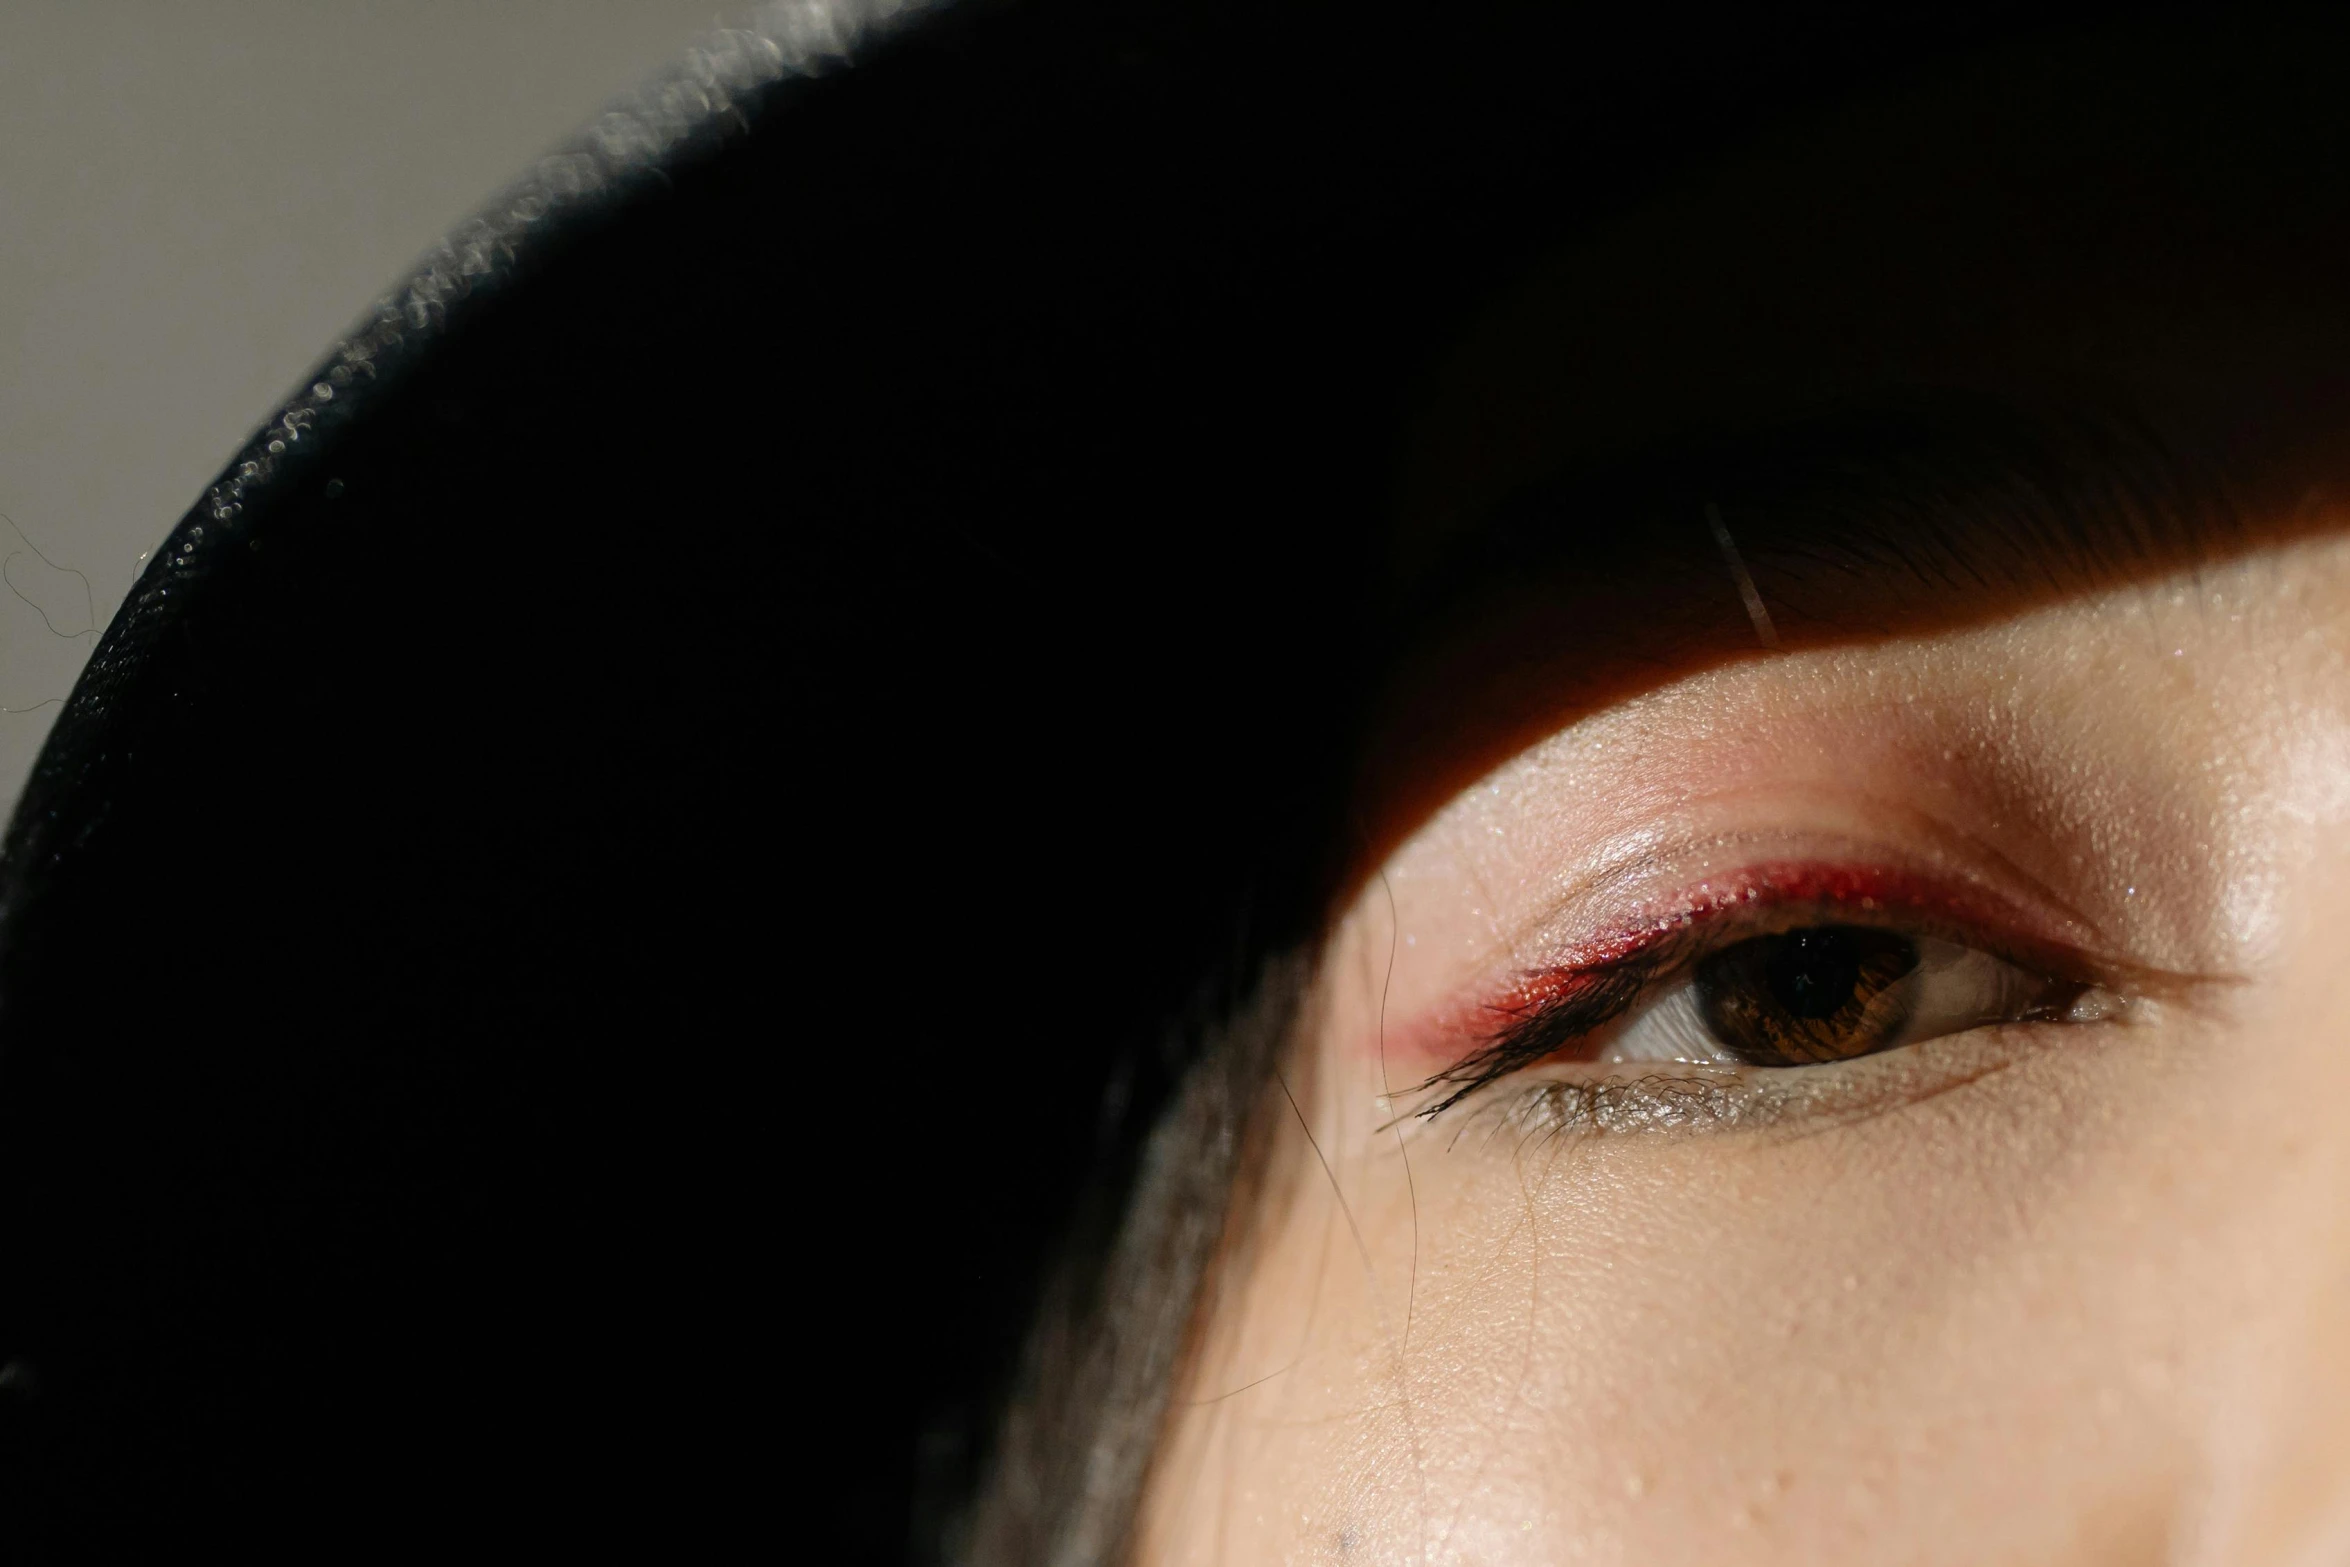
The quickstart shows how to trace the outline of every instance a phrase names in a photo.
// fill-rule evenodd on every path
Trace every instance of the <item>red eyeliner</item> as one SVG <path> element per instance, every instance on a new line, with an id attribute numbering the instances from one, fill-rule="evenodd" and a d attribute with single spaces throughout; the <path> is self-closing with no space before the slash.
<path id="1" fill-rule="evenodd" d="M 1388 1037 L 1385 1050 L 1391 1061 L 1410 1062 L 1414 1068 L 1457 1061 L 1465 1047 L 1516 1020 L 1574 1005 L 1606 987 L 1622 984 L 1626 970 L 1669 939 L 1738 911 L 1805 905 L 1863 915 L 1897 910 L 1973 928 L 2012 930 L 2037 924 L 2007 900 L 1907 873 L 1866 866 L 1772 862 L 1705 879 L 1669 905 L 1669 912 L 1644 918 L 1571 949 L 1548 962 L 1513 978 L 1508 987 L 1466 1008 L 1451 1006 Z"/>

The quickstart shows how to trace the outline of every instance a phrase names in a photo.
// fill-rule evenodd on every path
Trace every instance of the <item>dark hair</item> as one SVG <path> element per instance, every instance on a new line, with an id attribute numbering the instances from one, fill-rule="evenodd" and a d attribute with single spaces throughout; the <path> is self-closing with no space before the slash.
<path id="1" fill-rule="evenodd" d="M 1920 28 L 1823 12 L 1598 26 L 1557 6 L 1458 5 L 1396 25 L 1359 7 L 1049 1 L 927 10 L 804 0 L 657 77 L 462 226 L 353 329 L 173 531 L 114 620 L 42 756 L 0 864 L 0 1529 L 15 1557 L 133 1554 L 158 1542 L 394 1544 L 446 1537 L 693 1548 L 785 1529 L 823 1560 L 1093 1561 L 1116 1554 L 1346 836 L 1338 803 L 1383 599 L 1359 538 L 1383 512 L 1394 441 L 1437 343 L 1536 247 L 1609 212 L 1756 122 L 2002 26 L 1998 10 Z"/>

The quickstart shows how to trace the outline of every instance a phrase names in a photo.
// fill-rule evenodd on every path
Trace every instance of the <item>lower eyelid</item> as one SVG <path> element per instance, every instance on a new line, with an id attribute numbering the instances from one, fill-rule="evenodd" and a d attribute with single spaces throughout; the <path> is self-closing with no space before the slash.
<path id="1" fill-rule="evenodd" d="M 1850 1060 L 1795 1069 L 1659 1063 L 1533 1067 L 1459 1108 L 1465 1121 L 1454 1137 L 1473 1142 L 1477 1127 L 1492 1132 L 1499 1146 L 1521 1146 L 1527 1137 L 1691 1133 L 1776 1133 L 1803 1137 L 1888 1114 L 1976 1085 L 2055 1047 L 2084 1025 L 2031 1021 L 1989 1025 Z"/>

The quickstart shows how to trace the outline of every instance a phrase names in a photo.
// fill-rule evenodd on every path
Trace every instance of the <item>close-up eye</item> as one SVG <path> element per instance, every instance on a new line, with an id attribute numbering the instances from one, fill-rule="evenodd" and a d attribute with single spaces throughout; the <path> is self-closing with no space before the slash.
<path id="1" fill-rule="evenodd" d="M 1402 936 L 1397 960 L 1382 977 L 1387 1000 L 1375 1046 L 1388 1076 L 1430 1057 L 1442 1064 L 1409 1100 L 1422 1118 L 1436 1118 L 1528 1071 L 1541 1083 L 1631 1081 L 1652 1066 L 1769 1073 L 1848 1062 L 2005 1024 L 2074 1024 L 2129 1016 L 2134 993 L 2165 988 L 2161 973 L 2108 959 L 2103 963 L 2061 942 L 2014 937 L 2004 923 L 2032 923 L 2018 908 L 1991 903 L 1961 920 L 1947 911 L 1967 904 L 1927 882 L 1855 869 L 1783 864 L 1713 879 L 1699 900 L 1639 919 L 1627 934 L 1593 940 L 1551 930 L 1535 938 L 1536 948 L 1562 942 L 1579 957 L 1524 967 L 1505 981 L 1471 980 L 1464 992 L 1411 1015 L 1395 1011 L 1395 996 L 1417 997 L 1419 933 Z M 1413 852 L 1383 876 L 1376 912 L 1391 906 L 1400 923 L 1420 882 Z M 1456 858 L 1459 839 L 1439 832 L 1436 864 Z"/>
<path id="2" fill-rule="evenodd" d="M 1749 937 L 1699 958 L 1598 1047 L 1591 1059 L 1609 1063 L 1656 1061 L 1785 1068 L 1847 1060 L 1991 1024 L 2070 1016 L 2085 986 L 2037 974 L 1972 946 L 1868 925 L 1820 924 Z"/>

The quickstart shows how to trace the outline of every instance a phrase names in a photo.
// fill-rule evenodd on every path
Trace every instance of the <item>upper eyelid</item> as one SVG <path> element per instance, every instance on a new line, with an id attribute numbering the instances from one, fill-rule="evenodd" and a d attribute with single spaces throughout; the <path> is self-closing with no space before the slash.
<path id="1" fill-rule="evenodd" d="M 1875 926 L 1927 935 L 1975 947 L 2007 961 L 2044 967 L 2053 977 L 2086 980 L 2126 979 L 2141 970 L 2123 960 L 2092 954 L 2080 945 L 2006 929 L 1986 914 L 1960 915 L 1928 902 L 1898 902 L 1881 898 L 1847 901 L 1825 896 L 1794 896 L 1722 904 L 1699 910 L 1606 957 L 1536 966 L 1523 976 L 1527 981 L 1599 972 L 1618 964 L 1641 964 L 1649 968 L 1652 984 L 1734 942 L 1811 922 Z"/>
<path id="2" fill-rule="evenodd" d="M 1726 883 L 1769 881 L 1776 872 L 1812 877 L 1824 872 L 1908 883 L 1890 902 L 1966 907 L 1982 927 L 2036 932 L 2049 949 L 2110 954 L 2118 944 L 2100 923 L 1999 847 L 1913 800 L 1862 790 L 1841 797 L 1845 810 L 1867 818 L 1867 829 L 1830 828 L 1824 836 L 1809 832 L 1733 831 L 1686 836 L 1636 831 L 1596 850 L 1543 924 L 1577 912 L 1583 925 L 1603 928 L 1584 948 L 1629 947 L 1637 927 L 1684 919 L 1697 900 L 1690 887 L 1712 861 L 1734 861 L 1734 869 L 1712 876 Z"/>

